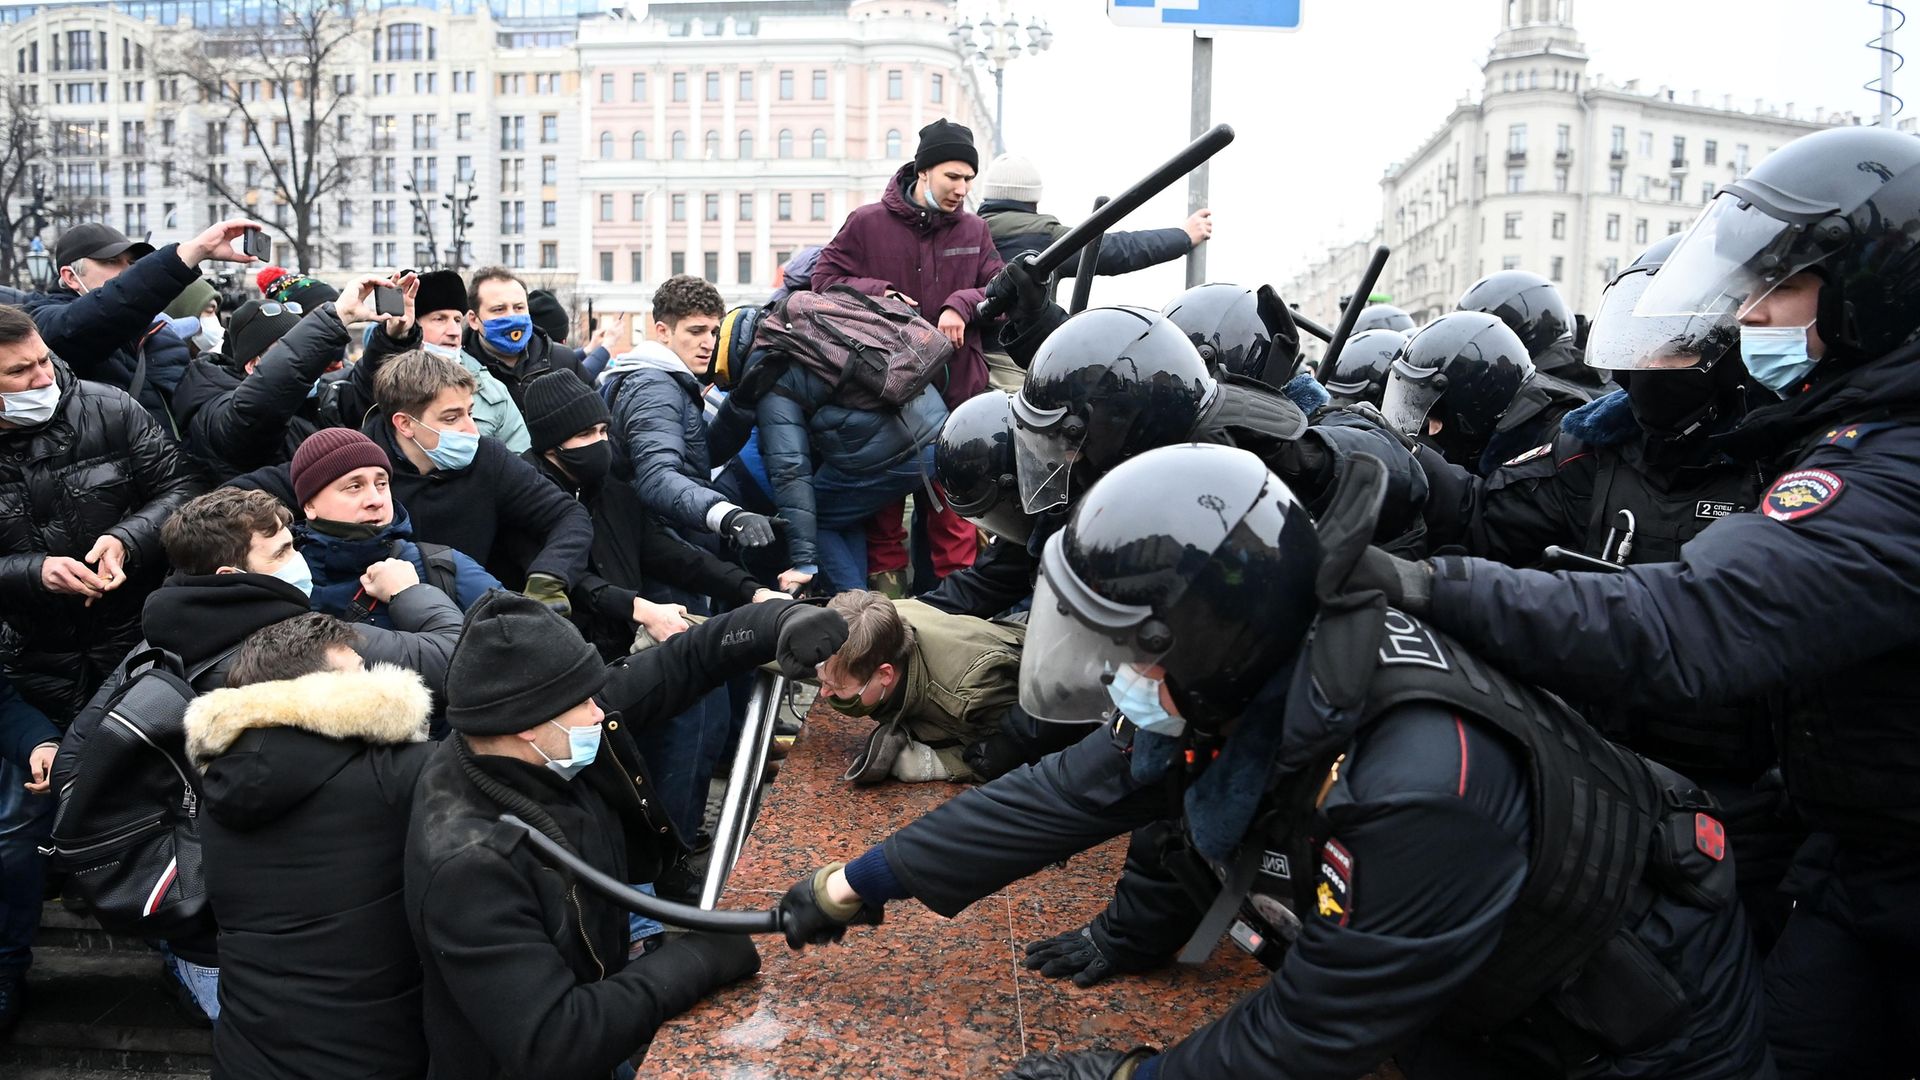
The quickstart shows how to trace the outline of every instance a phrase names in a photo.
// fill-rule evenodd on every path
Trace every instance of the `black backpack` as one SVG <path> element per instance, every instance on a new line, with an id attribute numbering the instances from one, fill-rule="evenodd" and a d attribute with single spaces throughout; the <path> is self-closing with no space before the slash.
<path id="1" fill-rule="evenodd" d="M 189 669 L 175 653 L 151 647 L 126 659 L 127 679 L 108 700 L 98 726 L 83 745 L 71 776 L 60 784 L 48 852 L 51 868 L 69 874 L 68 891 L 86 902 L 101 925 L 109 931 L 165 940 L 202 934 L 213 926 L 206 894 L 198 819 L 201 779 L 186 755 L 184 717 L 197 694 L 192 682 L 233 654 L 233 648 Z"/>

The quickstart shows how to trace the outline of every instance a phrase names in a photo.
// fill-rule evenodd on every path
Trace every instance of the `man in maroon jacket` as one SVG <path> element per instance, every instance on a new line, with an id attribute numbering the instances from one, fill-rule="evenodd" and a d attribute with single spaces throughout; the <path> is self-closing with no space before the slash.
<path id="1" fill-rule="evenodd" d="M 987 388 L 987 369 L 980 334 L 991 321 L 974 318 L 987 284 L 1002 267 L 988 224 L 964 205 L 980 161 L 969 129 L 940 118 L 921 130 L 915 158 L 896 173 L 879 202 L 856 208 L 821 254 L 811 276 L 815 291 L 843 283 L 869 295 L 891 294 L 913 304 L 955 344 L 955 354 L 938 385 L 950 409 Z M 925 515 L 935 574 L 941 577 L 973 563 L 978 543 L 973 527 L 948 509 Z M 878 575 L 906 567 L 897 515 L 883 510 L 870 533 L 869 572 Z"/>

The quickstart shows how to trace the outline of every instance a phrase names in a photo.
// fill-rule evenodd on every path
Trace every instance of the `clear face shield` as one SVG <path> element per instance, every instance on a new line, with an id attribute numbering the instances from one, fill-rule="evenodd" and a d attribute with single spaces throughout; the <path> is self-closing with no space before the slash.
<path id="1" fill-rule="evenodd" d="M 1739 332 L 1737 320 L 1729 314 L 1640 316 L 1634 313 L 1649 286 L 1662 274 L 1643 268 L 1627 272 L 1606 289 L 1591 327 L 1584 360 L 1588 366 L 1606 370 L 1666 370 L 1710 367 L 1737 344 Z"/>
<path id="2" fill-rule="evenodd" d="M 1393 431 L 1417 438 L 1426 435 L 1427 418 L 1434 405 L 1445 394 L 1447 379 L 1438 368 L 1418 368 L 1403 358 L 1393 362 L 1382 402 L 1381 412 Z"/>
<path id="3" fill-rule="evenodd" d="M 1794 222 L 1774 216 L 1732 191 L 1717 195 L 1651 280 L 1632 309 L 1641 318 L 1683 316 L 1732 320 L 1793 276 L 1819 264 L 1843 245 L 1849 232 L 1846 222 L 1829 208 L 1793 207 Z"/>
<path id="4" fill-rule="evenodd" d="M 1016 469 L 1023 509 L 1029 515 L 1036 515 L 1065 506 L 1068 502 L 1070 474 L 1087 436 L 1087 427 L 1080 418 L 1069 415 L 1064 408 L 1041 410 L 1028 405 L 1022 396 L 1016 395 L 1013 401 Z"/>
<path id="5" fill-rule="evenodd" d="M 1144 668 L 1158 664 L 1171 644 L 1154 640 L 1151 608 L 1111 602 L 1086 589 L 1065 563 L 1063 532 L 1048 539 L 1042 559 L 1042 574 L 1037 584 L 1020 668 L 1019 691 L 1020 706 L 1035 719 L 1050 722 L 1082 723 L 1111 715 L 1115 709 L 1106 688 L 1124 664 Z"/>

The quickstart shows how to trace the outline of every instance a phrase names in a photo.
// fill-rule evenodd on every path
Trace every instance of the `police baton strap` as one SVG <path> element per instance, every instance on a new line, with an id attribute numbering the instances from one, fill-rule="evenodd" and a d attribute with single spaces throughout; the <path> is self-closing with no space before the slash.
<path id="1" fill-rule="evenodd" d="M 1067 231 L 1034 258 L 1030 268 L 1035 281 L 1043 281 L 1096 237 L 1103 234 L 1141 205 L 1207 161 L 1234 140 L 1235 133 L 1228 124 L 1220 124 L 1203 134 L 1158 168 Z M 976 310 L 976 318 L 992 318 L 1006 313 L 1012 302 L 1011 294 L 1001 295 L 989 286 L 990 295 Z"/>

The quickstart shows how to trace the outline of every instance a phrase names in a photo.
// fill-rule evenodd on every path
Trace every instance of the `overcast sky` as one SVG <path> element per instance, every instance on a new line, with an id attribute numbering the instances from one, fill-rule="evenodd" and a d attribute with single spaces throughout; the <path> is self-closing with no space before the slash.
<path id="1" fill-rule="evenodd" d="M 1303 0 L 1303 29 L 1293 33 L 1241 32 L 1216 39 L 1212 118 L 1235 126 L 1238 140 L 1213 160 L 1210 201 L 1219 231 L 1210 247 L 1208 279 L 1252 284 L 1287 279 L 1329 243 L 1363 236 L 1378 217 L 1380 177 L 1386 166 L 1413 151 L 1482 79 L 1478 66 L 1498 29 L 1501 0 Z M 1176 30 L 1121 29 L 1108 23 L 1105 0 L 1018 0 L 1015 14 L 1042 13 L 1057 35 L 1048 53 L 1018 59 L 1007 68 L 1007 146 L 1036 160 L 1046 181 L 1044 208 L 1070 223 L 1084 215 L 1096 194 L 1115 194 L 1188 141 L 1190 37 Z M 1878 97 L 1859 85 L 1878 74 L 1878 56 L 1863 44 L 1879 32 L 1880 11 L 1859 0 L 1578 0 L 1573 19 L 1589 53 L 1588 75 L 1673 87 L 1682 102 L 1694 88 L 1711 104 L 1727 92 L 1750 107 L 1756 95 L 1810 117 L 1815 107 L 1877 115 Z M 1176 264 L 1118 279 L 1101 278 L 1094 302 L 1162 304 L 1182 287 L 1184 271 Z M 1893 84 L 1912 102 L 1905 115 L 1920 115 L 1920 0 L 1908 7 L 1915 21 L 1898 37 L 1913 61 Z M 1185 219 L 1184 183 L 1132 214 L 1123 229 L 1175 225 Z M 962 0 L 962 9 L 976 15 L 998 0 Z"/>

